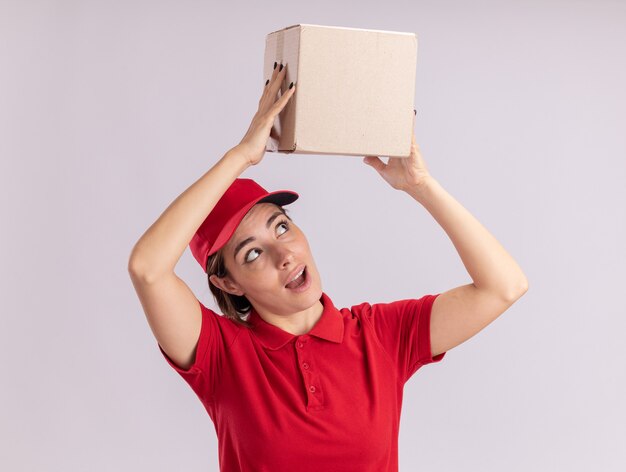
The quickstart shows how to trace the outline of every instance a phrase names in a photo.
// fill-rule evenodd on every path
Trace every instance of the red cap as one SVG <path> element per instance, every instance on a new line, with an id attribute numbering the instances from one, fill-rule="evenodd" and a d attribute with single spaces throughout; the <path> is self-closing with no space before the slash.
<path id="1" fill-rule="evenodd" d="M 256 203 L 269 202 L 282 206 L 289 204 L 299 198 L 298 193 L 288 190 L 280 190 L 272 192 L 268 192 L 252 179 L 244 178 L 237 178 L 226 191 L 193 236 L 189 246 L 194 257 L 206 273 L 208 257 L 216 252 L 227 243 L 246 214 Z"/>

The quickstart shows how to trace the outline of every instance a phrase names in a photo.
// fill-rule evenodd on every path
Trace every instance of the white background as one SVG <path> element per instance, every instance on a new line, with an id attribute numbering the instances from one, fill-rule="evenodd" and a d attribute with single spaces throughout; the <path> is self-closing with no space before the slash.
<path id="1" fill-rule="evenodd" d="M 626 202 L 626 3 L 617 1 L 482 1 L 318 2 L 99 1 L 0 1 L 0 209 L 1 213 L 0 418 L 0 469 L 10 471 L 202 471 L 218 469 L 217 440 L 212 422 L 194 393 L 162 359 L 126 270 L 132 246 L 168 205 L 245 135 L 267 77 L 261 76 L 266 33 L 301 23 L 417 33 L 419 43 L 416 86 L 416 137 L 431 174 L 501 242 L 527 274 L 530 290 L 502 316 L 469 341 L 449 351 L 442 363 L 423 367 L 405 386 L 398 455 L 401 471 L 623 471 L 626 467 L 624 307 Z M 338 308 L 438 293 L 472 281 L 449 239 L 429 213 L 408 195 L 394 190 L 356 156 L 268 155 L 260 164 L 243 173 L 270 190 L 290 188 L 301 194 L 289 213 L 306 233 L 326 291 Z M 187 249 L 175 270 L 205 304 L 216 309 L 204 274 Z"/>

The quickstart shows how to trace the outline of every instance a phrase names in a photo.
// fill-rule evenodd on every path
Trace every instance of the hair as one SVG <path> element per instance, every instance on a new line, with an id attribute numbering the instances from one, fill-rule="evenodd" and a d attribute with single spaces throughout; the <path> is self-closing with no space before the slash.
<path id="1" fill-rule="evenodd" d="M 206 270 L 209 287 L 217 304 L 223 313 L 225 317 L 230 319 L 236 323 L 248 328 L 253 327 L 248 319 L 243 318 L 252 310 L 252 305 L 245 295 L 240 296 L 231 294 L 222 290 L 211 282 L 210 276 L 215 275 L 221 278 L 225 277 L 228 273 L 225 263 L 224 246 L 215 253 L 208 257 Z M 287 215 L 287 210 L 278 204 L 274 204 L 284 213 L 291 222 L 291 218 Z"/>

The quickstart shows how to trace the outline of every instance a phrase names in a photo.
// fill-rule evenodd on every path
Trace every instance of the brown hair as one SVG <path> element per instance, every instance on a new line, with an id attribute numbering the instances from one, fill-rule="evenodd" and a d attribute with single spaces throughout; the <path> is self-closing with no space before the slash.
<path id="1" fill-rule="evenodd" d="M 248 299 L 243 295 L 240 296 L 231 294 L 222 290 L 211 282 L 210 276 L 215 274 L 216 276 L 221 278 L 228 275 L 224 259 L 224 246 L 215 253 L 208 257 L 206 270 L 209 287 L 217 304 L 225 317 L 230 319 L 236 323 L 248 328 L 252 327 L 251 323 L 247 320 L 242 319 L 251 311 L 252 306 Z M 287 214 L 287 210 L 279 205 L 275 204 L 285 215 L 291 222 L 291 218 Z"/>

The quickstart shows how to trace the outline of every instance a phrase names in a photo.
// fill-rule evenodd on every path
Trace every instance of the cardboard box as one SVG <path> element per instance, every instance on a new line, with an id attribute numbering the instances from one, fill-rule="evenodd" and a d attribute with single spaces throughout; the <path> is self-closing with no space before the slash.
<path id="1" fill-rule="evenodd" d="M 368 155 L 402 157 L 409 157 L 413 128 L 416 68 L 417 58 L 417 38 L 415 33 L 385 31 L 306 24 L 298 24 L 267 34 L 264 62 L 264 81 L 272 75 L 274 62 L 283 63 L 286 68 L 286 76 L 278 96 L 288 89 L 290 83 L 294 82 L 297 88 L 287 105 L 277 117 L 265 150 L 272 152 L 304 154 Z"/>

